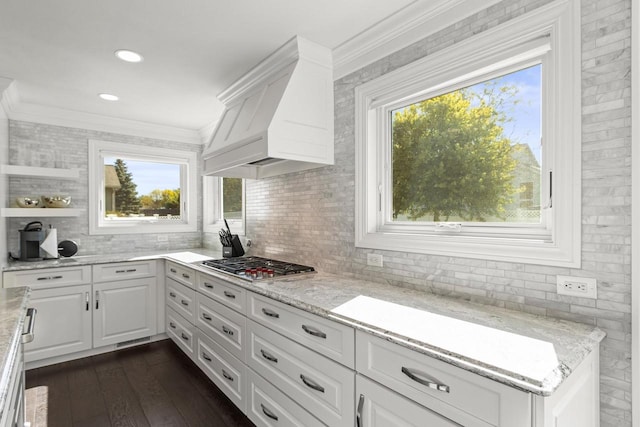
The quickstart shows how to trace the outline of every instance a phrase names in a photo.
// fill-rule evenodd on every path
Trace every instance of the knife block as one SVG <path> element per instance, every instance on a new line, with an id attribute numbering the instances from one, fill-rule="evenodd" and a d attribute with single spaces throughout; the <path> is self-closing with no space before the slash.
<path id="1" fill-rule="evenodd" d="M 244 255 L 244 250 L 238 235 L 232 235 L 231 242 L 231 246 L 223 246 L 223 258 L 238 257 Z"/>

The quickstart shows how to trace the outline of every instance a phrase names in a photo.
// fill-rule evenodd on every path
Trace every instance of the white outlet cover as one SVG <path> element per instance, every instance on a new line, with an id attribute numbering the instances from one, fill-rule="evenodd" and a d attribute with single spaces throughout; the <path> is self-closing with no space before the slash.
<path id="1" fill-rule="evenodd" d="M 371 253 L 367 254 L 367 265 L 372 266 L 379 267 L 383 267 L 383 255 L 379 254 L 378 254 Z"/>
<path id="2" fill-rule="evenodd" d="M 595 278 L 590 278 L 570 276 L 563 276 L 559 275 L 557 278 L 557 293 L 563 295 L 574 296 L 586 298 L 597 299 L 597 282 Z M 577 289 L 577 285 L 584 285 L 587 289 L 583 291 Z M 566 285 L 573 285 L 573 290 Z"/>

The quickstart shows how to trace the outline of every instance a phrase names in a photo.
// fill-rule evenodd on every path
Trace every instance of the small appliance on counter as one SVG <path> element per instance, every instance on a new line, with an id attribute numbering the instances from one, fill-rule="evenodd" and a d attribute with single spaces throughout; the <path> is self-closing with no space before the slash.
<path id="1" fill-rule="evenodd" d="M 74 241 L 68 240 L 64 240 L 58 243 L 57 230 L 49 225 L 48 229 L 43 229 L 43 224 L 39 221 L 35 221 L 27 224 L 22 230 L 18 230 L 20 234 L 20 256 L 17 258 L 10 254 L 11 259 L 22 261 L 33 262 L 52 259 L 57 259 L 61 256 L 66 258 L 77 254 L 78 246 Z"/>
<path id="2" fill-rule="evenodd" d="M 38 221 L 34 221 L 27 224 L 22 230 L 18 230 L 20 234 L 20 254 L 19 261 L 39 261 L 43 260 L 43 256 L 41 255 L 40 246 L 44 240 L 45 236 L 45 231 L 43 230 L 42 223 Z"/>

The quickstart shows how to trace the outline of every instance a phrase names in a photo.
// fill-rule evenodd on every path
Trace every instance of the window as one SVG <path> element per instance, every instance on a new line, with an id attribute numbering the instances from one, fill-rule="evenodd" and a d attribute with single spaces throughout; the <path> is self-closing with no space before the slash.
<path id="1" fill-rule="evenodd" d="M 152 150 L 146 147 L 100 141 L 89 141 L 90 221 L 90 234 L 150 233 L 165 232 L 196 231 L 196 157 L 195 153 L 156 148 Z"/>
<path id="2" fill-rule="evenodd" d="M 240 178 L 207 177 L 204 177 L 203 186 L 205 208 L 204 221 L 204 231 L 217 233 L 219 229 L 225 227 L 224 220 L 226 220 L 233 234 L 243 235 L 245 232 L 245 180 Z"/>
<path id="3" fill-rule="evenodd" d="M 580 266 L 580 147 L 579 32 L 571 2 L 555 2 L 364 84 L 356 88 L 356 246 L 361 247 L 565 266 Z"/>

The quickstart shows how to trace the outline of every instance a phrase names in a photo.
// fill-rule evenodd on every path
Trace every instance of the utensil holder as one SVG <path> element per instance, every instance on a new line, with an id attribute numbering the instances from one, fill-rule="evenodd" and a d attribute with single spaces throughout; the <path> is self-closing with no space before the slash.
<path id="1" fill-rule="evenodd" d="M 240 257 L 245 253 L 242 245 L 238 235 L 231 235 L 231 246 L 223 246 L 223 257 L 227 258 L 234 257 Z"/>

